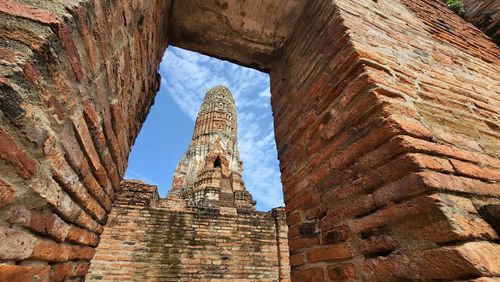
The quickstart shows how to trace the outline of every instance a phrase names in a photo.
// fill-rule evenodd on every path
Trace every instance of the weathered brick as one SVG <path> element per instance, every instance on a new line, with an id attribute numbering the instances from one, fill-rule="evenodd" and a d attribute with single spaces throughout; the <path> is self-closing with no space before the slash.
<path id="1" fill-rule="evenodd" d="M 41 10 L 35 7 L 28 5 L 21 4 L 13 1 L 8 0 L 0 3 L 0 12 L 1 12 L 15 16 L 25 18 L 46 24 L 57 24 L 60 22 L 55 15 L 47 11 Z"/>
<path id="2" fill-rule="evenodd" d="M 39 239 L 36 243 L 31 254 L 30 258 L 33 259 L 45 261 L 62 262 L 73 260 L 85 260 L 90 261 L 93 257 L 95 253 L 95 249 L 88 247 L 75 245 L 63 244 L 59 244 L 53 241 Z"/>
<path id="3" fill-rule="evenodd" d="M 28 258 L 34 248 L 36 242 L 36 238 L 31 234 L 27 232 L 19 230 L 4 227 L 0 226 L 0 240 L 3 244 L 0 244 L 0 259 L 5 260 L 22 260 Z"/>
<path id="4" fill-rule="evenodd" d="M 0 48 L 0 58 L 3 58 L 0 60 L 2 60 L 9 63 L 15 63 L 17 60 L 20 54 L 19 52 L 12 50 L 4 48 Z"/>
<path id="5" fill-rule="evenodd" d="M 99 236 L 95 234 L 74 226 L 70 226 L 72 227 L 70 228 L 67 236 L 67 240 L 71 242 L 76 243 L 88 245 L 94 247 L 96 247 L 99 242 Z"/>
<path id="6" fill-rule="evenodd" d="M 0 265 L 0 281 L 11 281 L 22 282 L 41 281 L 39 282 L 45 281 L 49 281 L 49 275 L 51 268 L 49 265 L 42 266 L 20 265 Z"/>
<path id="7" fill-rule="evenodd" d="M 60 151 L 51 144 L 47 142 L 44 146 L 44 150 L 52 166 L 51 169 L 55 180 L 64 188 L 66 192 L 77 200 L 93 217 L 99 221 L 105 221 L 106 217 L 106 211 L 89 195 L 76 174 L 71 168 Z"/>
<path id="8" fill-rule="evenodd" d="M 79 140 L 83 147 L 87 155 L 90 160 L 90 163 L 97 179 L 101 185 L 109 195 L 112 188 L 111 184 L 108 178 L 105 168 L 102 166 L 101 161 L 95 148 L 88 128 L 86 124 L 82 114 L 80 113 L 72 117 L 73 124 L 79 138 Z"/>
<path id="9" fill-rule="evenodd" d="M 356 277 L 354 266 L 352 263 L 343 263 L 341 264 L 335 264 L 331 266 L 328 267 L 328 276 L 331 280 L 336 281 L 344 281 L 352 279 L 355 279 Z"/>
<path id="10" fill-rule="evenodd" d="M 299 222 L 301 221 L 301 217 L 299 213 L 297 212 L 296 212 L 289 215 L 287 213 L 286 221 L 289 226 L 294 225 Z"/>
<path id="11" fill-rule="evenodd" d="M 280 164 L 291 233 L 297 236 L 290 244 L 297 258 L 322 247 L 320 243 L 362 238 L 356 254 L 356 269 L 361 276 L 354 276 L 350 262 L 324 261 L 294 265 L 292 277 L 295 281 L 354 280 L 379 281 L 402 280 L 460 280 L 498 276 L 497 245 L 483 240 L 499 241 L 491 225 L 496 225 L 497 213 L 499 155 L 497 102 L 498 48 L 486 36 L 451 12 L 442 1 L 418 0 L 370 1 L 313 1 L 301 5 L 293 24 L 281 24 L 271 44 L 255 49 L 256 40 L 242 49 L 231 42 L 246 42 L 247 31 L 258 25 L 245 23 L 244 30 L 237 38 L 218 32 L 205 32 L 200 38 L 196 32 L 213 17 L 200 17 L 192 36 L 168 38 L 164 34 L 175 35 L 184 12 L 169 12 L 169 1 L 143 1 L 128 5 L 92 0 L 85 4 L 71 4 L 3 1 L 0 5 L 0 12 L 6 20 L 0 23 L 3 63 L 0 68 L 9 80 L 0 78 L 0 108 L 5 118 L 7 139 L 0 134 L 0 155 L 10 188 L 0 187 L 0 204 L 11 205 L 16 198 L 36 203 L 43 210 L 52 210 L 72 226 L 68 242 L 93 245 L 103 228 L 91 218 L 109 212 L 120 179 L 126 167 L 128 154 L 157 89 L 156 71 L 167 41 L 205 53 L 225 52 L 224 58 L 269 71 L 271 75 L 272 103 Z M 73 192 L 64 192 L 48 172 L 37 142 L 31 135 L 33 125 L 54 136 L 65 149 L 63 158 L 75 172 L 72 178 L 105 210 L 96 212 Z M 149 212 L 143 222 L 133 222 L 142 211 L 133 209 L 116 237 L 126 233 L 141 236 L 136 224 L 154 231 L 167 224 Z M 22 240 L 29 231 L 46 237 L 45 214 L 26 226 L 35 217 L 29 209 L 29 216 L 19 212 L 13 228 Z M 111 246 L 101 257 L 122 262 L 105 264 L 118 269 L 127 267 L 126 257 L 119 254 L 132 248 L 134 242 L 123 241 L 122 245 Z M 96 122 L 89 111 L 85 120 L 70 120 L 84 105 L 81 100 L 91 99 L 101 111 L 102 121 Z M 67 257 L 46 253 L 56 259 L 89 259 L 91 251 L 71 247 Z M 318 238 L 301 238 L 312 235 L 308 221 L 332 220 Z M 265 247 L 258 251 L 263 258 L 276 254 L 275 249 Z M 134 203 L 144 209 L 155 202 L 141 198 Z M 238 19 L 231 9 L 224 9 L 224 17 Z M 31 270 L 8 280 L 23 281 Z M 240 57 L 256 52 L 251 61 L 242 62 Z M 350 230 L 339 229 L 338 223 L 345 219 Z M 262 230 L 249 230 L 250 236 L 262 237 Z M 201 39 L 205 44 L 190 45 L 191 37 Z M 71 183 L 60 180 L 70 175 L 61 171 L 57 183 Z M 36 261 L 20 261 L 21 266 L 35 266 Z M 231 260 L 215 257 L 209 259 L 217 263 Z M 213 41 L 225 48 L 209 49 Z M 71 245 L 52 242 L 55 249 Z M 288 36 L 280 37 L 281 30 L 292 30 Z M 175 261 L 177 255 L 169 253 L 167 259 Z M 166 257 L 149 257 L 157 263 Z M 243 16 L 246 20 L 254 19 L 254 13 Z M 5 233 L 6 243 L 14 240 Z M 214 24 L 209 29 L 227 27 Z M 84 263 L 78 276 L 85 274 Z M 25 179 L 18 182 L 16 173 Z M 128 275 L 122 270 L 118 278 Z"/>
<path id="12" fill-rule="evenodd" d="M 323 269 L 319 267 L 314 267 L 310 268 L 297 270 L 292 271 L 292 281 L 316 282 L 319 282 L 326 281 L 325 274 Z"/>
<path id="13" fill-rule="evenodd" d="M 324 232 L 323 239 L 323 240 L 325 244 L 329 244 L 340 243 L 345 241 L 350 237 L 351 233 L 349 229 L 348 225 L 340 225 L 342 226 L 337 226 L 330 230 L 326 232 Z"/>
<path id="14" fill-rule="evenodd" d="M 299 238 L 297 239 L 289 240 L 289 244 L 290 250 L 294 250 L 307 247 L 310 247 L 318 244 L 319 242 L 318 238 Z"/>
<path id="15" fill-rule="evenodd" d="M 52 266 L 52 270 L 51 277 L 52 281 L 64 281 L 64 279 L 73 276 L 74 271 L 74 267 L 73 263 L 69 262 L 70 263 L 59 263 L 55 264 Z"/>
<path id="16" fill-rule="evenodd" d="M 71 30 L 65 25 L 60 25 L 58 30 L 58 34 L 61 41 L 61 44 L 66 50 L 69 62 L 73 71 L 77 81 L 82 81 L 84 74 L 81 59 L 74 41 L 72 37 Z"/>
<path id="17" fill-rule="evenodd" d="M 330 209 L 330 212 L 324 217 L 320 220 L 319 227 L 322 230 L 328 230 L 341 222 L 362 214 L 365 214 L 375 209 L 375 203 L 373 199 L 372 195 L 363 195 L 357 199 L 352 202 L 345 205 L 337 209 Z"/>
<path id="18" fill-rule="evenodd" d="M 337 260 L 350 258 L 353 256 L 353 252 L 352 248 L 349 243 L 341 243 L 339 244 L 321 246 L 317 248 L 312 248 L 306 251 L 306 255 L 307 261 L 311 263 L 320 261 Z"/>
<path id="19" fill-rule="evenodd" d="M 290 256 L 290 266 L 296 266 L 304 264 L 305 261 L 304 254 L 300 253 L 301 254 L 297 254 Z"/>
<path id="20" fill-rule="evenodd" d="M 16 194 L 14 188 L 5 182 L 1 179 L 0 180 L 0 206 L 3 207 L 4 207 L 12 203 L 14 199 Z"/>
<path id="21" fill-rule="evenodd" d="M 35 232 L 47 235 L 51 237 L 60 242 L 64 241 L 69 231 L 69 226 L 62 220 L 56 215 L 52 213 L 43 213 L 36 211 L 32 210 L 28 210 L 25 206 L 18 205 L 13 207 L 9 212 L 7 219 L 8 223 L 15 223 L 27 228 Z"/>
<path id="22" fill-rule="evenodd" d="M 285 213 L 283 209 L 275 209 L 270 212 L 252 212 L 225 214 L 214 210 L 210 211 L 195 209 L 185 209 L 184 205 L 175 206 L 175 210 L 168 202 L 173 198 L 159 199 L 156 186 L 146 184 L 140 181 L 123 181 L 110 215 L 110 219 L 104 230 L 87 278 L 92 280 L 96 277 L 112 277 L 123 280 L 134 280 L 141 277 L 155 277 L 159 280 L 167 279 L 164 275 L 176 275 L 171 279 L 204 280 L 214 276 L 237 280 L 278 280 L 280 274 L 283 281 L 287 281 L 289 277 L 288 245 L 286 232 Z M 164 270 L 171 269 L 171 261 L 178 261 L 182 266 L 178 275 Z M 69 237 L 85 238 L 89 233 L 81 234 L 81 230 L 70 231 Z M 165 257 L 166 251 L 169 259 L 158 261 L 157 257 Z M 154 247 L 168 245 L 167 249 Z M 137 268 L 139 259 L 141 267 Z M 213 267 L 214 263 L 221 267 Z M 150 234 L 156 234 L 149 239 Z M 201 272 L 196 269 L 206 269 Z"/>
<path id="23" fill-rule="evenodd" d="M 0 157 L 12 165 L 15 169 L 19 175 L 26 179 L 31 179 L 35 175 L 36 171 L 36 164 L 34 160 L 30 158 L 26 152 L 17 145 L 15 140 L 6 132 L 0 127 Z"/>
<path id="24" fill-rule="evenodd" d="M 362 252 L 366 254 L 382 252 L 391 251 L 397 248 L 400 245 L 394 239 L 389 236 L 385 235 L 382 235 L 378 236 L 373 236 L 368 238 L 361 241 L 361 246 Z"/>
<path id="25" fill-rule="evenodd" d="M 498 258 L 495 252 L 498 252 L 498 246 L 494 244 L 486 242 L 470 242 L 462 245 L 442 248 L 419 251 L 409 256 L 399 255 L 393 255 L 386 258 L 379 258 L 372 260 L 368 260 L 364 262 L 364 279 L 371 280 L 388 280 L 397 278 L 402 279 L 443 279 L 447 280 L 460 279 L 464 277 L 494 276 L 498 275 Z"/>
<path id="26" fill-rule="evenodd" d="M 450 161 L 454 168 L 459 174 L 477 178 L 488 181 L 500 181 L 500 170 L 497 169 L 483 168 L 471 163 L 452 159 Z"/>

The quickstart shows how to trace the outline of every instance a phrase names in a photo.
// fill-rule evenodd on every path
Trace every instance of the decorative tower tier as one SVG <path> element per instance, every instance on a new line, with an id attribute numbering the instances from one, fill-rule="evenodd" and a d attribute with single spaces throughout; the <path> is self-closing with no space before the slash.
<path id="1" fill-rule="evenodd" d="M 205 207 L 233 207 L 239 210 L 255 210 L 255 204 L 250 193 L 246 190 L 242 177 L 242 166 L 237 145 L 237 119 L 235 102 L 229 89 L 223 86 L 216 86 L 209 90 L 206 94 L 197 117 L 191 143 L 187 151 L 177 166 L 174 175 L 173 183 L 168 197 L 171 201 L 182 199 L 190 206 Z"/>

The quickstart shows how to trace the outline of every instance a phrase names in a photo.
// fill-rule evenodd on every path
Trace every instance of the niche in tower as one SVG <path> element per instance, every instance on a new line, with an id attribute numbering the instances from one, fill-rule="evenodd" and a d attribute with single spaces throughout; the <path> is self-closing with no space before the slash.
<path id="1" fill-rule="evenodd" d="M 219 167 L 217 168 L 221 168 L 221 161 L 220 156 L 216 156 L 218 157 L 215 159 L 213 167 L 215 168 Z"/>

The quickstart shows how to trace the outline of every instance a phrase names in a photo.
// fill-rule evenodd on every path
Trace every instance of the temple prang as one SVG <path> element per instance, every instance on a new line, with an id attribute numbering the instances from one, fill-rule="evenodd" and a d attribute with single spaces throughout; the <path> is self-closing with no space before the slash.
<path id="1" fill-rule="evenodd" d="M 246 190 L 242 176 L 243 164 L 240 158 L 237 142 L 237 121 L 236 106 L 232 94 L 228 88 L 220 85 L 212 88 L 207 92 L 196 119 L 191 143 L 187 151 L 175 169 L 173 182 L 168 199 L 183 198 L 189 206 L 221 207 L 232 208 L 242 210 L 255 211 L 255 204 L 250 193 Z"/>

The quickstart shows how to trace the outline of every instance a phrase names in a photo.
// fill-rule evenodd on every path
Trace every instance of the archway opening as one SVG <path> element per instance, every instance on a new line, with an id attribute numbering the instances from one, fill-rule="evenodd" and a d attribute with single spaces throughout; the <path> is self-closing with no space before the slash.
<path id="1" fill-rule="evenodd" d="M 233 94 L 236 106 L 237 116 L 238 147 L 243 166 L 243 179 L 247 189 L 253 196 L 257 203 L 256 210 L 267 211 L 278 206 L 284 206 L 282 188 L 274 134 L 274 124 L 270 102 L 270 89 L 269 74 L 180 48 L 169 46 L 165 52 L 159 71 L 162 77 L 160 89 L 152 107 L 131 150 L 125 179 L 137 179 L 157 186 L 160 197 L 166 197 L 172 185 L 174 172 L 179 162 L 188 148 L 192 138 L 197 114 L 206 91 L 216 85 L 226 85 Z"/>
<path id="2" fill-rule="evenodd" d="M 219 156 L 218 155 L 216 159 L 215 159 L 213 167 L 216 168 L 221 168 L 221 160 Z"/>

